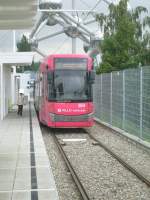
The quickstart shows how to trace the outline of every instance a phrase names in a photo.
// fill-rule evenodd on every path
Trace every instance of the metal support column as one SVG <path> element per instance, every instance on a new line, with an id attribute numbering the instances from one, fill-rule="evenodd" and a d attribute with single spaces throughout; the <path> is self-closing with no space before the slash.
<path id="1" fill-rule="evenodd" d="M 68 19 L 72 22 L 74 23 L 84 31 L 90 35 L 88 36 L 93 36 L 94 38 L 94 33 L 84 25 L 79 22 L 70 15 L 64 12 L 65 13 L 59 13 L 60 16 L 62 16 L 62 15 Z"/>
<path id="2" fill-rule="evenodd" d="M 45 54 L 37 48 L 34 48 L 33 46 L 33 50 L 37 52 L 37 53 L 43 57 L 44 57 L 48 56 Z"/>
<path id="3" fill-rule="evenodd" d="M 143 69 L 141 66 L 140 71 L 140 137 L 142 140 L 143 136 Z"/>
<path id="4" fill-rule="evenodd" d="M 15 54 L 16 50 L 16 32 L 17 31 L 13 30 L 13 51 Z"/>
<path id="5" fill-rule="evenodd" d="M 3 88 L 3 64 L 0 64 L 0 120 L 4 119 L 3 118 L 4 112 L 4 103 Z"/>
<path id="6" fill-rule="evenodd" d="M 100 78 L 101 76 L 100 85 L 100 92 L 101 90 L 100 95 L 100 111 L 101 109 L 100 118 L 102 116 L 103 112 L 102 113 L 103 108 L 102 95 L 102 79 L 103 75 L 101 73 Z"/>
<path id="7" fill-rule="evenodd" d="M 44 13 L 41 13 L 41 14 L 37 22 L 32 30 L 31 34 L 30 35 L 30 39 L 34 38 L 34 35 L 35 37 L 37 30 L 38 32 L 38 29 L 42 22 L 43 21 Z"/>
<path id="8" fill-rule="evenodd" d="M 76 38 L 72 38 L 72 54 L 75 54 L 76 52 Z M 72 0 L 72 10 L 75 10 L 75 0 Z M 73 18 L 75 16 L 73 11 L 72 14 Z"/>
<path id="9" fill-rule="evenodd" d="M 110 123 L 112 126 L 112 73 L 111 71 L 110 78 Z"/>
<path id="10" fill-rule="evenodd" d="M 125 71 L 123 71 L 123 110 L 122 123 L 122 128 L 124 131 L 125 127 Z"/>
<path id="11" fill-rule="evenodd" d="M 50 38 L 61 34 L 64 33 L 64 30 L 62 30 L 57 32 L 56 32 L 49 35 L 45 36 L 42 37 L 37 39 L 38 42 L 41 42 L 42 41 Z"/>

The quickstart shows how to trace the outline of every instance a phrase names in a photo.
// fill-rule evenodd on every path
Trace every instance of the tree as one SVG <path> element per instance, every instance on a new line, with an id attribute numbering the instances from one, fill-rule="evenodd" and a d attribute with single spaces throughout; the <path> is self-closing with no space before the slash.
<path id="1" fill-rule="evenodd" d="M 35 62 L 33 61 L 31 65 L 31 70 L 36 72 L 37 71 L 38 71 L 40 64 L 40 62 Z"/>
<path id="2" fill-rule="evenodd" d="M 110 4 L 109 9 L 109 15 L 99 14 L 96 18 L 100 25 L 101 29 L 104 33 L 104 39 L 100 46 L 102 54 L 102 62 L 97 70 L 97 73 L 110 72 L 116 70 L 121 70 L 127 68 L 135 67 L 139 65 L 139 63 L 143 64 L 150 64 L 149 54 L 150 34 L 144 30 L 150 25 L 150 17 L 145 17 L 142 21 L 142 14 L 147 12 L 147 9 L 143 7 L 138 7 L 134 10 L 128 12 L 128 0 L 121 0 L 117 6 Z"/>
<path id="3" fill-rule="evenodd" d="M 28 41 L 27 37 L 24 35 L 23 35 L 21 39 L 22 40 L 18 42 L 17 45 L 18 52 L 30 52 L 31 50 L 31 45 Z M 32 70 L 30 65 L 26 66 L 20 66 L 19 69 L 18 67 L 16 71 L 19 73 L 23 73 L 24 71 L 28 71 Z"/>
<path id="4" fill-rule="evenodd" d="M 31 50 L 31 45 L 28 41 L 27 37 L 24 35 L 23 34 L 21 41 L 17 43 L 17 47 L 19 52 L 30 52 Z"/>

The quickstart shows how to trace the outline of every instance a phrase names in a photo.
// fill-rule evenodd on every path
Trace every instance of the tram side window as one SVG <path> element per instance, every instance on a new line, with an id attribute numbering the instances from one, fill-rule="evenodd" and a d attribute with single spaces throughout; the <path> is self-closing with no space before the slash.
<path id="1" fill-rule="evenodd" d="M 48 85 L 48 100 L 53 100 L 54 98 L 54 82 L 53 78 L 54 80 L 53 73 L 49 72 L 51 73 L 48 73 L 47 77 Z"/>
<path id="2" fill-rule="evenodd" d="M 43 80 L 42 72 L 39 77 L 39 96 L 42 97 L 42 78 Z"/>
<path id="3" fill-rule="evenodd" d="M 44 97 L 47 97 L 47 82 L 46 77 L 47 79 L 46 74 L 47 73 L 44 73 Z"/>
<path id="4" fill-rule="evenodd" d="M 42 97 L 44 97 L 44 74 L 42 72 Z"/>

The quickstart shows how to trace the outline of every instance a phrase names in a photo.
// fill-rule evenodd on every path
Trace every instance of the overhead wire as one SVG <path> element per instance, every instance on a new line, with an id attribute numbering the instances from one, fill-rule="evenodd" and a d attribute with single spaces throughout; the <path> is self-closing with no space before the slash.
<path id="1" fill-rule="evenodd" d="M 91 10 L 91 7 L 85 0 L 80 0 L 80 2 L 82 2 L 89 10 L 90 8 L 90 10 L 87 14 L 85 18 L 84 16 L 83 22 L 84 20 L 87 16 L 88 16 L 90 12 L 94 10 L 99 4 L 102 0 L 99 0 Z M 98 32 L 99 28 L 99 26 L 97 30 Z"/>
<path id="2" fill-rule="evenodd" d="M 85 5 L 89 10 L 91 7 L 85 0 L 80 0 L 81 3 Z M 85 13 L 81 13 L 83 14 L 80 16 L 84 15 L 85 17 Z"/>
<path id="3" fill-rule="evenodd" d="M 90 8 L 90 6 L 86 1 L 82 0 L 79 1 L 81 2 L 85 5 L 86 5 L 87 8 Z"/>
<path id="4" fill-rule="evenodd" d="M 102 0 L 98 0 L 96 4 L 94 6 L 86 15 L 83 20 L 83 21 L 88 17 L 89 13 L 93 11 L 99 4 Z"/>
<path id="5" fill-rule="evenodd" d="M 62 48 L 67 41 L 68 40 L 69 40 L 68 36 L 67 39 L 66 37 L 62 44 L 60 44 L 60 46 L 56 48 L 53 52 L 53 54 L 54 54 L 62 49 Z"/>

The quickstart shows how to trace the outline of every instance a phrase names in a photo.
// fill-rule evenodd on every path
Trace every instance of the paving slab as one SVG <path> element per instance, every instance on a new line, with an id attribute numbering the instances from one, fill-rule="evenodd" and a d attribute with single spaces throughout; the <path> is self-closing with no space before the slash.
<path id="1" fill-rule="evenodd" d="M 0 200 L 10 200 L 12 195 L 12 192 L 0 192 Z"/>
<path id="2" fill-rule="evenodd" d="M 32 126 L 32 130 L 30 129 L 29 106 L 24 107 L 23 116 L 21 117 L 17 115 L 17 111 L 10 112 L 6 118 L 2 121 L 0 121 L 0 200 L 57 200 L 59 199 L 55 182 L 51 167 L 46 151 L 45 145 L 42 136 L 41 132 L 34 108 L 31 103 Z"/>

